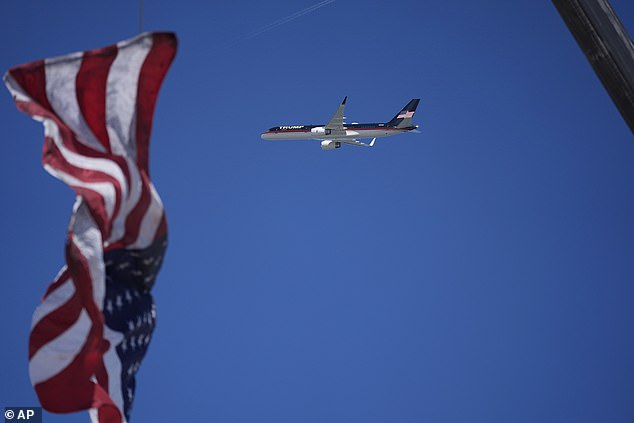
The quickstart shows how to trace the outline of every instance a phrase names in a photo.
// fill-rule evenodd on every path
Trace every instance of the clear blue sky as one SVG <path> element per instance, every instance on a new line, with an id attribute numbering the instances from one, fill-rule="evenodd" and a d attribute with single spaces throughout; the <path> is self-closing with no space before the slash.
<path id="1" fill-rule="evenodd" d="M 145 30 L 174 30 L 180 39 L 179 52 L 161 90 L 155 116 L 151 153 L 152 178 L 167 208 L 170 244 L 155 290 L 159 325 L 139 373 L 132 422 L 200 421 L 225 423 L 474 422 L 634 422 L 634 139 L 550 1 L 338 1 L 254 37 L 245 36 L 318 1 L 278 1 L 184 2 L 145 0 Z M 2 212 L 0 343 L 0 406 L 37 404 L 28 378 L 27 347 L 31 315 L 46 287 L 62 265 L 66 229 L 74 199 L 71 190 L 44 172 L 40 162 L 44 128 L 16 110 L 7 91 L 0 98 L 3 152 L 0 169 Z M 1 71 L 24 62 L 107 45 L 137 34 L 139 16 L 136 2 L 22 1 L 4 1 L 0 54 Z M 348 148 L 324 152 L 317 141 L 261 141 L 260 132 L 274 125 L 325 123 L 346 94 L 348 121 L 387 121 L 412 97 L 422 98 L 415 120 L 422 132 L 378 140 L 374 149 Z M 630 0 L 611 0 L 631 35 L 634 31 L 634 3 Z M 86 422 L 86 412 L 69 416 L 45 415 L 44 422 Z"/>

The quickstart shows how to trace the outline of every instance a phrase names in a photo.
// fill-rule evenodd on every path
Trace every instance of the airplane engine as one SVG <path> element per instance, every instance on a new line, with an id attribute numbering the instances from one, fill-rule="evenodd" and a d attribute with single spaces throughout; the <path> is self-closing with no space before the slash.
<path id="1" fill-rule="evenodd" d="M 341 147 L 341 142 L 326 140 L 322 141 L 321 142 L 321 149 L 326 150 L 333 150 Z"/>
<path id="2" fill-rule="evenodd" d="M 320 134 L 318 135 L 325 134 L 325 128 L 323 127 L 315 127 L 311 129 L 311 133 L 316 134 Z"/>

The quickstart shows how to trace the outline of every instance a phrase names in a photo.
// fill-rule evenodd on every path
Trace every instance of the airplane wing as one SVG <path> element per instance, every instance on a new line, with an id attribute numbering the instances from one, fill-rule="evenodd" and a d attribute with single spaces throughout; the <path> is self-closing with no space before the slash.
<path id="1" fill-rule="evenodd" d="M 376 139 L 375 137 L 369 144 L 361 142 L 355 139 L 345 139 L 335 140 L 338 142 L 344 143 L 350 145 L 368 147 L 373 147 Z"/>
<path id="2" fill-rule="evenodd" d="M 330 131 L 330 135 L 331 134 L 336 136 L 345 135 L 345 131 L 343 126 L 344 114 L 344 109 L 347 98 L 346 96 L 329 122 L 325 125 L 325 129 Z"/>

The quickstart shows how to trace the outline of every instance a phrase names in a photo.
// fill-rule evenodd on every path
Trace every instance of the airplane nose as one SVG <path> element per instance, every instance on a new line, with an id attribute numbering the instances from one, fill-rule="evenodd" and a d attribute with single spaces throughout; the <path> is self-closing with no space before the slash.
<path id="1" fill-rule="evenodd" d="M 265 140 L 270 139 L 272 139 L 272 134 L 271 134 L 267 132 L 266 132 L 261 135 L 261 138 Z"/>

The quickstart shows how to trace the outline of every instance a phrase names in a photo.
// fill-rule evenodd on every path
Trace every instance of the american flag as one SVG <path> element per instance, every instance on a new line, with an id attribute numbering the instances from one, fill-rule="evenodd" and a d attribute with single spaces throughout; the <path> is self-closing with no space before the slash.
<path id="1" fill-rule="evenodd" d="M 412 111 L 403 110 L 397 117 L 399 119 L 413 118 L 414 112 Z"/>
<path id="2" fill-rule="evenodd" d="M 159 89 L 176 52 L 177 40 L 173 33 L 144 33 L 134 38 L 104 48 L 47 59 L 11 68 L 3 78 L 19 109 L 44 125 L 43 165 L 48 172 L 71 187 L 77 195 L 68 231 L 66 246 L 66 264 L 49 287 L 34 313 L 29 342 L 29 375 L 44 409 L 54 412 L 88 410 L 93 423 L 122 423 L 128 421 L 135 391 L 135 375 L 146 352 L 156 321 L 156 310 L 150 291 L 160 268 L 167 243 L 167 229 L 163 205 L 149 177 L 148 152 L 153 113 Z"/>

